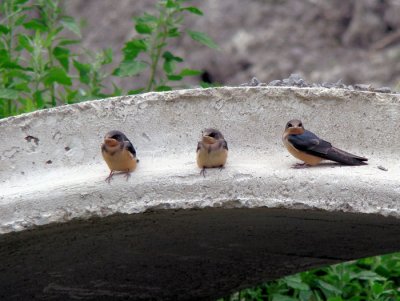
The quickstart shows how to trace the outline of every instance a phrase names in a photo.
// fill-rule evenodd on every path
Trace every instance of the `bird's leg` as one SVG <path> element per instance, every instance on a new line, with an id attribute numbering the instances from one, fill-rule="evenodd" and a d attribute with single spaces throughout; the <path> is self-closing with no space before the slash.
<path id="1" fill-rule="evenodd" d="M 112 178 L 114 174 L 114 170 L 111 170 L 109 175 L 105 180 L 106 182 L 110 184 Z"/>
<path id="2" fill-rule="evenodd" d="M 219 168 L 220 172 L 221 171 L 224 169 L 224 165 L 220 165 Z"/>
<path id="3" fill-rule="evenodd" d="M 305 162 L 301 163 L 297 163 L 290 168 L 294 169 L 300 169 L 309 167 L 310 166 L 306 163 Z"/>
<path id="4" fill-rule="evenodd" d="M 127 182 L 129 178 L 130 178 L 131 174 L 129 170 L 130 169 L 128 169 L 124 172 L 125 176 Z"/>
<path id="5" fill-rule="evenodd" d="M 200 172 L 200 175 L 203 175 L 204 178 L 206 173 L 206 169 L 204 166 Z"/>

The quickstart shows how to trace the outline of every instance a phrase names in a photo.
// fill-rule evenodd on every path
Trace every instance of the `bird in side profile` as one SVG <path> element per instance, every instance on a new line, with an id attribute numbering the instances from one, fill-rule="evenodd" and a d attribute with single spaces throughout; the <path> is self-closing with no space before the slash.
<path id="1" fill-rule="evenodd" d="M 110 169 L 110 175 L 106 178 L 106 182 L 110 183 L 115 171 L 121 171 L 125 173 L 126 179 L 128 179 L 131 173 L 136 167 L 139 161 L 136 157 L 136 153 L 135 149 L 132 144 L 126 136 L 121 131 L 114 130 L 107 133 L 104 138 L 104 142 L 101 146 L 102 155 L 107 164 Z"/>
<path id="2" fill-rule="evenodd" d="M 208 168 L 217 168 L 215 167 L 223 168 L 227 160 L 228 152 L 228 148 L 227 143 L 222 134 L 219 130 L 211 128 L 206 128 L 202 133 L 202 139 L 198 143 L 196 152 L 197 154 L 197 161 L 198 167 L 202 169 L 200 173 L 205 177 L 205 169 Z"/>
<path id="3" fill-rule="evenodd" d="M 304 163 L 295 165 L 294 168 L 304 167 L 308 165 L 313 166 L 319 164 L 323 159 L 334 161 L 346 165 L 366 165 L 364 161 L 368 161 L 368 159 L 363 157 L 357 156 L 334 147 L 328 142 L 321 139 L 313 133 L 304 129 L 302 122 L 299 120 L 294 119 L 287 122 L 282 138 L 284 144 L 290 153 L 295 157 L 303 161 Z"/>

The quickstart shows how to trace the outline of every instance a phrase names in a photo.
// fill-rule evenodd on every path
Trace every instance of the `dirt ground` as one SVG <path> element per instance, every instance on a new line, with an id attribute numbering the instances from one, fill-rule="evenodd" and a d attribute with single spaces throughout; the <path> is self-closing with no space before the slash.
<path id="1" fill-rule="evenodd" d="M 291 73 L 297 73 L 310 82 L 336 82 L 340 79 L 347 84 L 363 83 L 400 89 L 400 0 L 337 0 L 333 1 L 311 0 L 251 0 L 247 1 L 235 0 L 201 1 L 190 1 L 204 11 L 204 17 L 191 16 L 186 20 L 187 28 L 206 32 L 221 46 L 219 51 L 200 46 L 187 36 L 176 40 L 172 46 L 173 52 L 185 58 L 186 66 L 203 70 L 203 78 L 208 77 L 211 81 L 226 85 L 238 85 L 249 81 L 254 75 L 262 82 L 267 82 L 288 77 Z M 155 0 L 120 0 L 116 1 L 102 0 L 69 0 L 64 2 L 66 13 L 87 22 L 83 32 L 84 43 L 89 48 L 94 50 L 109 47 L 114 48 L 116 64 L 120 59 L 119 54 L 124 42 L 135 36 L 132 17 L 154 9 Z M 142 78 L 134 78 L 135 83 L 142 81 Z M 199 77 L 191 82 L 199 83 Z M 129 85 L 132 79 L 124 84 Z"/>

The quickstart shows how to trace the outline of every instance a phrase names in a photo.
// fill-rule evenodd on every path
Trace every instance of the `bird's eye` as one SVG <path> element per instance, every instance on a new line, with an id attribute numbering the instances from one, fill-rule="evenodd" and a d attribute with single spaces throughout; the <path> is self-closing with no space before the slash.
<path id="1" fill-rule="evenodd" d="M 207 136 L 214 138 L 215 138 L 216 134 L 213 132 L 211 133 Z"/>
<path id="2" fill-rule="evenodd" d="M 300 124 L 297 126 L 302 127 L 302 123 L 298 123 Z"/>
<path id="3" fill-rule="evenodd" d="M 287 126 L 287 127 L 291 128 L 289 127 L 293 127 L 294 126 L 290 123 L 288 123 Z"/>
<path id="4" fill-rule="evenodd" d="M 115 135 L 110 138 L 117 140 L 119 139 L 119 135 Z"/>

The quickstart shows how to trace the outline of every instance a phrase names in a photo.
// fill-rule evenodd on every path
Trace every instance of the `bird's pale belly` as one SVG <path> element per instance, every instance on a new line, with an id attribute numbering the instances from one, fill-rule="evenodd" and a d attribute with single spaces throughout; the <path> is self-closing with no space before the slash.
<path id="1" fill-rule="evenodd" d="M 323 159 L 322 158 L 307 154 L 298 150 L 291 145 L 287 140 L 287 137 L 283 137 L 283 142 L 285 146 L 292 155 L 296 158 L 310 165 L 316 165 L 320 163 Z"/>
<path id="2" fill-rule="evenodd" d="M 113 155 L 110 155 L 112 154 L 106 152 L 102 152 L 103 157 L 110 169 L 110 170 L 119 171 L 132 171 L 136 169 L 137 163 L 136 158 L 134 158 L 132 154 L 127 151 L 123 151 L 125 152 L 118 152 Z"/>
<path id="3" fill-rule="evenodd" d="M 228 151 L 225 149 L 214 151 L 208 152 L 207 150 L 203 149 L 197 152 L 197 163 L 200 168 L 208 168 L 219 167 L 225 165 L 227 159 Z"/>

